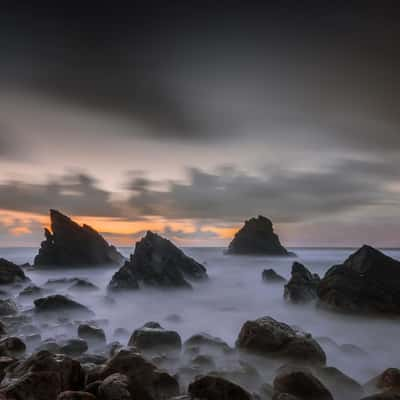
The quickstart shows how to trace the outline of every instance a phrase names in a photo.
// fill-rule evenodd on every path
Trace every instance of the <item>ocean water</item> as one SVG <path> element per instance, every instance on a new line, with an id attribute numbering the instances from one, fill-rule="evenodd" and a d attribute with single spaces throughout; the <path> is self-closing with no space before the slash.
<path id="1" fill-rule="evenodd" d="M 206 265 L 210 279 L 204 283 L 196 283 L 193 290 L 162 291 L 146 289 L 115 297 L 115 304 L 105 303 L 106 287 L 117 268 L 58 268 L 42 270 L 28 270 L 27 274 L 35 284 L 42 285 L 49 279 L 65 277 L 85 277 L 102 289 L 96 292 L 67 293 L 73 298 L 95 311 L 97 318 L 108 319 L 105 329 L 110 340 L 115 329 L 122 327 L 130 332 L 148 321 L 158 321 L 163 327 L 176 330 L 184 340 L 197 332 L 205 332 L 223 339 L 233 346 L 243 323 L 247 320 L 269 315 L 280 321 L 296 326 L 318 338 L 327 355 L 329 365 L 334 366 L 362 383 L 389 367 L 400 367 L 400 349 L 398 345 L 400 334 L 400 320 L 395 318 L 365 318 L 329 312 L 317 309 L 314 305 L 288 305 L 283 298 L 283 285 L 263 283 L 261 277 L 262 269 L 271 268 L 288 279 L 294 258 L 282 258 L 259 256 L 238 256 L 224 255 L 222 248 L 184 248 L 185 253 Z M 321 276 L 332 265 L 343 262 L 354 250 L 350 249 L 292 249 L 297 255 L 296 259 Z M 2 248 L 0 256 L 18 263 L 32 262 L 36 250 L 25 248 Z M 339 347 L 344 344 L 356 345 L 365 351 L 367 355 L 358 355 Z M 21 307 L 27 310 L 32 307 L 32 300 L 18 300 Z M 400 260 L 400 250 L 383 250 L 390 256 Z M 43 330 L 42 338 L 51 337 L 53 333 Z M 122 253 L 127 257 L 132 249 L 122 248 Z M 66 292 L 67 288 L 59 288 L 58 292 Z M 181 317 L 170 320 L 172 314 Z M 335 344 L 325 338 L 331 339 Z"/>

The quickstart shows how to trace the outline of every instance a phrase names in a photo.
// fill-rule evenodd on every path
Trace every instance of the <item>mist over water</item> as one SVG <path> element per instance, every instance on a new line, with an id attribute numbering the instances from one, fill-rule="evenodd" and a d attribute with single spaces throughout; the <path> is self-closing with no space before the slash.
<path id="1" fill-rule="evenodd" d="M 126 294 L 112 294 L 115 304 L 105 302 L 106 287 L 117 267 L 74 268 L 60 268 L 25 271 L 36 285 L 41 286 L 49 279 L 68 277 L 79 277 L 86 278 L 99 287 L 101 291 L 68 292 L 66 287 L 57 288 L 56 293 L 65 293 L 94 311 L 97 319 L 106 318 L 109 322 L 104 326 L 108 341 L 112 341 L 113 332 L 117 328 L 124 328 L 130 332 L 149 321 L 157 321 L 165 328 L 176 330 L 184 341 L 194 333 L 205 332 L 221 338 L 233 346 L 242 325 L 246 320 L 268 315 L 278 320 L 298 327 L 314 336 L 327 353 L 327 365 L 336 367 L 360 382 L 364 382 L 389 367 L 398 366 L 400 356 L 396 345 L 400 332 L 399 318 L 360 317 L 329 312 L 317 309 L 314 304 L 305 306 L 287 304 L 283 297 L 283 285 L 263 283 L 261 276 L 262 269 L 271 268 L 288 279 L 294 258 L 255 256 L 237 256 L 223 255 L 223 248 L 185 248 L 185 253 L 206 265 L 210 279 L 206 283 L 193 283 L 193 290 L 171 290 L 165 291 L 145 289 Z M 293 249 L 302 263 L 313 272 L 322 276 L 329 267 L 342 262 L 352 253 L 353 249 Z M 32 262 L 37 249 L 19 248 L 2 248 L 0 256 L 17 263 Z M 344 344 L 356 345 L 368 354 L 362 355 L 339 348 Z M 32 308 L 32 300 L 18 298 L 19 303 L 26 309 Z M 384 250 L 385 254 L 400 260 L 400 250 Z M 52 337 L 55 332 L 42 330 L 42 338 Z M 127 257 L 132 248 L 121 248 L 121 252 Z M 177 314 L 180 318 L 167 318 Z M 332 339 L 336 344 L 320 337 Z"/>

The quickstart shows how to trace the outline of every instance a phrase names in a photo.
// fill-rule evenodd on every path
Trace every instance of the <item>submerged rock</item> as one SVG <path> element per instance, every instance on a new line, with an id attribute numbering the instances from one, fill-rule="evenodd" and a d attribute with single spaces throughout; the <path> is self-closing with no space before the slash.
<path id="1" fill-rule="evenodd" d="M 131 257 L 119 271 L 115 273 L 109 285 L 109 289 L 138 289 L 141 285 L 166 288 L 191 288 L 190 283 L 185 279 L 200 280 L 207 279 L 207 272 L 205 267 L 193 259 L 187 256 L 178 248 L 168 240 L 152 232 L 148 231 L 145 237 L 136 243 L 134 254 Z"/>
<path id="2" fill-rule="evenodd" d="M 340 311 L 363 313 L 383 313 L 400 314 L 400 262 L 367 245 L 364 245 L 347 259 L 343 264 L 334 266 L 329 269 L 320 283 L 318 290 L 318 296 L 321 304 Z"/>
<path id="3" fill-rule="evenodd" d="M 294 303 L 306 303 L 316 299 L 317 295 L 318 286 L 320 282 L 320 278 L 317 274 L 313 274 L 303 265 L 295 261 L 292 266 L 291 277 L 290 281 L 285 285 L 284 292 L 284 298 L 288 301 Z"/>
<path id="4" fill-rule="evenodd" d="M 71 338 L 73 339 L 68 339 L 60 343 L 60 351 L 65 354 L 72 356 L 78 356 L 84 353 L 88 350 L 88 345 L 86 341 L 82 339 L 78 338 Z"/>
<path id="5" fill-rule="evenodd" d="M 1 340 L 0 341 L 0 355 L 3 356 L 17 357 L 22 355 L 25 351 L 26 350 L 26 346 L 25 344 L 20 338 L 16 337 L 7 337 Z"/>
<path id="6" fill-rule="evenodd" d="M 32 284 L 24 288 L 19 294 L 19 296 L 24 297 L 32 297 L 42 295 L 43 291 L 43 289 L 37 286 Z"/>
<path id="7" fill-rule="evenodd" d="M 81 324 L 78 328 L 78 335 L 80 338 L 85 340 L 90 343 L 98 345 L 105 345 L 106 343 L 106 336 L 103 329 L 87 324 Z"/>
<path id="8" fill-rule="evenodd" d="M 0 298 L 0 316 L 14 315 L 17 314 L 18 311 L 17 306 L 14 301 L 10 300 L 1 300 Z"/>
<path id="9" fill-rule="evenodd" d="M 293 255 L 284 248 L 280 242 L 278 235 L 274 233 L 271 220 L 263 216 L 259 216 L 256 218 L 252 218 L 246 221 L 243 227 L 236 233 L 234 238 L 229 245 L 227 253 L 230 254 L 261 254 L 283 256 Z"/>
<path id="10" fill-rule="evenodd" d="M 285 323 L 279 322 L 270 317 L 263 317 L 253 321 L 247 321 L 242 327 L 236 342 L 237 347 L 244 350 L 256 353 L 263 356 L 285 358 L 312 364 L 326 364 L 326 355 L 318 343 L 313 339 L 311 335 L 296 330 Z"/>
<path id="11" fill-rule="evenodd" d="M 212 336 L 206 333 L 199 333 L 194 335 L 189 338 L 184 342 L 184 346 L 186 349 L 195 348 L 199 348 L 211 350 L 213 352 L 220 351 L 218 352 L 228 353 L 234 351 L 226 342 L 221 339 L 217 337 Z"/>
<path id="12" fill-rule="evenodd" d="M 51 230 L 45 229 L 45 241 L 41 242 L 41 247 L 34 261 L 34 266 L 70 266 L 85 265 L 120 264 L 123 260 L 122 255 L 118 252 L 114 246 L 110 246 L 100 234 L 88 225 L 80 226 L 69 218 L 58 211 L 54 210 L 50 210 Z"/>
<path id="13" fill-rule="evenodd" d="M 35 310 L 37 312 L 48 312 L 69 311 L 73 311 L 80 312 L 86 314 L 93 315 L 93 312 L 83 305 L 65 296 L 61 295 L 52 295 L 34 300 Z"/>
<path id="14" fill-rule="evenodd" d="M 19 283 L 29 281 L 29 278 L 27 278 L 22 268 L 19 266 L 3 258 L 0 258 L 0 285 Z"/>
<path id="15" fill-rule="evenodd" d="M 215 376 L 207 375 L 196 380 L 189 385 L 188 390 L 192 398 L 208 400 L 219 400 L 223 399 L 236 400 L 251 400 L 253 396 L 241 387 L 225 379 Z"/>
<path id="16" fill-rule="evenodd" d="M 271 283 L 281 283 L 286 282 L 286 279 L 280 275 L 275 272 L 275 270 L 271 269 L 264 269 L 262 273 L 262 279 L 264 282 Z"/>
<path id="17" fill-rule="evenodd" d="M 400 369 L 396 368 L 387 368 L 384 372 L 370 380 L 364 385 L 365 391 L 370 394 L 378 392 L 386 392 L 395 393 L 400 396 Z"/>
<path id="18" fill-rule="evenodd" d="M 99 290 L 99 287 L 95 285 L 86 279 L 81 278 L 77 278 L 73 284 L 69 287 L 69 290 L 76 291 L 95 291 Z"/>
<path id="19" fill-rule="evenodd" d="M 181 339 L 178 333 L 174 331 L 170 330 L 166 330 L 157 323 L 151 322 L 146 324 L 142 327 L 134 331 L 131 337 L 130 337 L 128 345 L 135 347 L 140 350 L 155 350 L 159 349 L 172 350 L 181 350 Z"/>

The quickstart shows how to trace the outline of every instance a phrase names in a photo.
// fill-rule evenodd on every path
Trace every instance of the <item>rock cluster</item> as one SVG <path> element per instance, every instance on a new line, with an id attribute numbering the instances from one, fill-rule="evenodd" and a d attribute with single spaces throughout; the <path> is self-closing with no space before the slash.
<path id="1" fill-rule="evenodd" d="M 114 246 L 110 246 L 100 234 L 88 225 L 80 226 L 69 218 L 58 211 L 50 209 L 51 231 L 45 228 L 45 240 L 41 243 L 41 247 L 34 261 L 34 266 L 89 266 L 105 264 L 122 264 L 123 258 Z"/>
<path id="2" fill-rule="evenodd" d="M 256 218 L 252 218 L 246 221 L 243 227 L 236 233 L 234 238 L 229 245 L 227 252 L 229 254 L 260 254 L 278 256 L 288 256 L 293 254 L 285 249 L 280 242 L 278 235 L 274 232 L 271 220 L 263 216 L 259 216 Z"/>
<path id="3" fill-rule="evenodd" d="M 187 256 L 170 241 L 152 232 L 148 231 L 145 236 L 136 244 L 134 253 L 121 269 L 115 273 L 108 287 L 113 290 L 126 289 L 137 289 L 142 285 L 163 288 L 190 288 L 191 286 L 188 280 L 203 280 L 207 279 L 207 272 L 205 267 L 192 258 Z"/>

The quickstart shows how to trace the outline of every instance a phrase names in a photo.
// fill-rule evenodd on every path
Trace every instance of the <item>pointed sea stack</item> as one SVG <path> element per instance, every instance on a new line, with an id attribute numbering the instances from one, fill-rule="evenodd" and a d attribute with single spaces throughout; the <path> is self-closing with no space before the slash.
<path id="1" fill-rule="evenodd" d="M 245 254 L 283 256 L 291 256 L 295 254 L 287 251 L 280 242 L 278 235 L 275 234 L 273 230 L 273 225 L 270 219 L 263 216 L 259 216 L 256 218 L 252 218 L 246 221 L 244 225 L 235 235 L 228 248 L 227 253 L 230 254 Z"/>
<path id="2" fill-rule="evenodd" d="M 378 250 L 368 245 L 364 245 L 349 257 L 343 264 L 334 266 L 329 269 L 320 283 L 318 289 L 318 297 L 321 304 L 339 311 L 361 313 L 377 313 L 400 314 L 400 261 L 394 259 L 384 254 Z"/>
<path id="3" fill-rule="evenodd" d="M 136 243 L 135 252 L 119 271 L 115 273 L 109 285 L 109 289 L 113 290 L 130 289 L 139 289 L 141 285 L 165 288 L 191 288 L 190 283 L 185 279 L 194 280 L 203 280 L 208 278 L 206 267 L 186 255 L 170 241 L 148 230 L 145 237 Z"/>
<path id="4" fill-rule="evenodd" d="M 118 264 L 122 263 L 123 259 L 122 255 L 118 252 L 114 246 L 110 246 L 100 234 L 88 225 L 80 226 L 69 218 L 58 211 L 54 210 L 50 210 L 51 230 L 45 229 L 45 235 L 46 239 L 41 243 L 41 247 L 34 261 L 34 266 L 89 266 L 109 264 Z"/>

